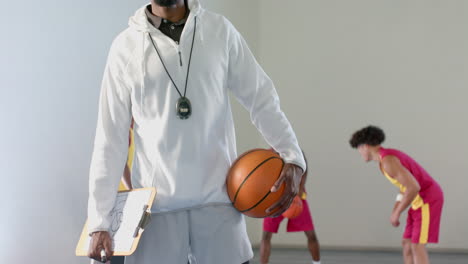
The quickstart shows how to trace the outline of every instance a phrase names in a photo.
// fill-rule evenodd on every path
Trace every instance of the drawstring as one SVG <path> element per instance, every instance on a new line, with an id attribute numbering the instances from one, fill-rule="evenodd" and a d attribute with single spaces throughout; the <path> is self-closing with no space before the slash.
<path id="1" fill-rule="evenodd" d="M 142 46 L 141 65 L 141 72 L 140 91 L 140 103 L 142 115 L 144 116 L 144 106 L 143 102 L 144 94 L 145 88 L 144 90 L 144 85 L 146 74 L 145 52 L 146 35 L 143 31 L 142 36 Z"/>
<path id="2" fill-rule="evenodd" d="M 146 38 L 147 32 L 142 32 L 142 38 L 141 59 L 141 74 L 140 79 L 141 77 L 140 86 L 140 100 L 141 112 L 144 117 L 144 106 L 143 101 L 145 93 L 144 85 L 146 76 L 146 62 L 145 53 Z M 195 19 L 194 30 L 195 32 L 195 27 L 198 27 L 199 29 L 197 34 L 199 37 L 200 42 L 203 42 L 203 30 L 201 30 L 202 24 L 202 23 L 197 24 L 196 22 L 198 17 L 196 14 L 194 18 Z M 147 37 L 151 37 L 150 33 Z M 193 44 L 193 40 L 192 40 L 192 46 Z M 187 78 L 188 80 L 188 75 Z"/>
<path id="3" fill-rule="evenodd" d="M 195 15 L 194 19 L 198 20 L 197 26 L 198 30 L 197 28 L 197 34 L 201 44 L 202 43 L 204 39 L 203 34 L 204 36 L 202 28 L 203 26 L 198 16 L 199 15 Z"/>

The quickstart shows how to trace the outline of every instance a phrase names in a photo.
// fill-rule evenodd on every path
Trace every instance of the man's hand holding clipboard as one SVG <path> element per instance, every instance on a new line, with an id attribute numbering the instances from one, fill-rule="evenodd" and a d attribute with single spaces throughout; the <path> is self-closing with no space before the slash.
<path id="1" fill-rule="evenodd" d="M 108 232 L 106 231 L 97 231 L 99 232 L 94 232 L 92 235 L 90 246 L 88 253 L 88 257 L 89 257 L 100 262 L 105 263 L 113 256 L 112 245 L 112 241 L 110 236 Z"/>

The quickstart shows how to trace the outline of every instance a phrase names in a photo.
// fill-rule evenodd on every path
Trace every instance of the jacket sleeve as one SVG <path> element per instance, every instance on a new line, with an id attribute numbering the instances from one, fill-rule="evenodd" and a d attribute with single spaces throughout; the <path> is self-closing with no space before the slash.
<path id="1" fill-rule="evenodd" d="M 275 149 L 287 163 L 292 163 L 298 165 L 305 171 L 306 165 L 302 152 L 299 146 L 298 141 L 290 123 L 283 112 L 280 107 L 280 101 L 272 81 L 258 64 L 243 38 L 237 30 L 229 23 L 228 26 L 229 66 L 228 73 L 228 87 L 240 103 L 249 111 L 252 122 L 263 136 L 267 143 Z"/>
<path id="2" fill-rule="evenodd" d="M 90 234 L 96 231 L 108 231 L 111 224 L 110 214 L 115 202 L 119 183 L 123 173 L 128 150 L 128 138 L 131 119 L 131 107 L 130 90 L 125 84 L 122 73 L 125 66 L 122 53 L 118 49 L 114 43 L 109 53 L 102 82 L 98 112 L 98 118 L 93 152 L 90 169 L 89 182 L 88 219 L 88 230 Z"/>

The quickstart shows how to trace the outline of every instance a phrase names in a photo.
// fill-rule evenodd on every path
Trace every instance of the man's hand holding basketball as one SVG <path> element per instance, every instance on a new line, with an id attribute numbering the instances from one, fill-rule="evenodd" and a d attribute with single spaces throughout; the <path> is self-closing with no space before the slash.
<path id="1" fill-rule="evenodd" d="M 285 185 L 283 194 L 279 200 L 266 210 L 267 213 L 277 210 L 271 217 L 276 217 L 282 214 L 286 210 L 287 210 L 296 195 L 298 194 L 303 172 L 302 168 L 294 164 L 286 163 L 283 168 L 279 178 L 275 183 L 271 189 L 271 192 L 275 192 L 279 190 L 281 185 L 284 183 Z"/>

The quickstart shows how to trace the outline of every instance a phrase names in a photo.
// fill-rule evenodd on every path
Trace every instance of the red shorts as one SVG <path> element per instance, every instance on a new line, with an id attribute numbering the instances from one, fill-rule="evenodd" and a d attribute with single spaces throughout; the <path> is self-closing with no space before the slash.
<path id="1" fill-rule="evenodd" d="M 294 232 L 307 231 L 314 230 L 314 226 L 312 218 L 309 209 L 308 204 L 306 200 L 302 200 L 303 208 L 302 213 L 298 217 L 288 220 L 287 228 L 287 232 Z M 285 217 L 281 215 L 273 218 L 271 217 L 264 218 L 263 223 L 263 230 L 268 232 L 277 233 L 279 228 L 280 224 Z"/>
<path id="2" fill-rule="evenodd" d="M 424 203 L 423 206 L 416 210 L 413 210 L 411 207 L 408 211 L 408 215 L 406 227 L 403 236 L 404 239 L 410 239 L 412 243 L 419 244 L 434 243 L 438 243 L 439 238 L 439 234 L 440 222 L 443 204 L 443 200 L 430 203 Z"/>

